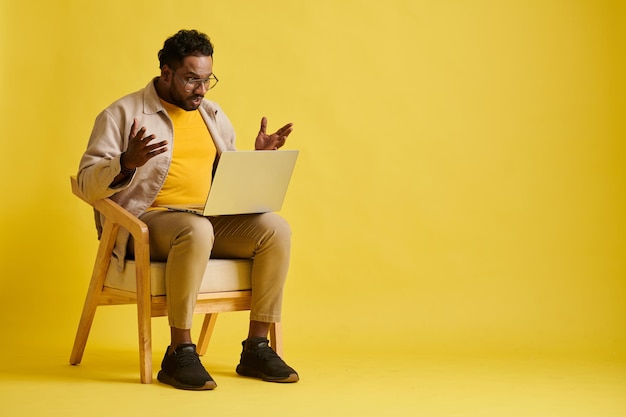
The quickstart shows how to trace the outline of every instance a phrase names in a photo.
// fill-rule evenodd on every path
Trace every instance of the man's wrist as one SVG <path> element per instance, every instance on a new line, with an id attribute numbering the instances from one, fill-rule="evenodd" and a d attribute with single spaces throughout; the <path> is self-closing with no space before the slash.
<path id="1" fill-rule="evenodd" d="M 134 172 L 136 168 L 127 168 L 127 167 L 124 161 L 125 152 L 123 152 L 120 157 L 120 161 L 121 173 L 124 175 L 130 175 Z"/>

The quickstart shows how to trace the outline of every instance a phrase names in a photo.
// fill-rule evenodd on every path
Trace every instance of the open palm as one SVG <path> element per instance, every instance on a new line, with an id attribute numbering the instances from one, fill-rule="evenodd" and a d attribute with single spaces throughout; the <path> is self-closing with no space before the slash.
<path id="1" fill-rule="evenodd" d="M 282 147 L 285 143 L 287 138 L 293 129 L 293 124 L 289 123 L 282 127 L 274 133 L 270 134 L 266 134 L 267 124 L 267 118 L 263 117 L 261 121 L 261 127 L 255 141 L 255 150 L 276 150 Z"/>

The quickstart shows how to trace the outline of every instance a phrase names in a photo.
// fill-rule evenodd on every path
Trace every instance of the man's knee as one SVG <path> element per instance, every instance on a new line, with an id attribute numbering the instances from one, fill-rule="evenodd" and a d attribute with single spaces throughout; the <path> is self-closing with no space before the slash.
<path id="1" fill-rule="evenodd" d="M 265 226 L 269 229 L 274 230 L 278 234 L 285 236 L 291 236 L 291 228 L 288 222 L 284 218 L 279 215 L 275 213 L 266 213 L 260 216 Z"/>
<path id="2" fill-rule="evenodd" d="M 176 237 L 177 240 L 188 240 L 196 244 L 213 246 L 214 232 L 211 222 L 206 218 L 192 214 L 186 213 L 187 215 L 180 219 L 180 229 Z"/>
<path id="3" fill-rule="evenodd" d="M 266 213 L 259 216 L 259 225 L 265 229 L 265 233 L 269 240 L 275 245 L 277 244 L 283 246 L 287 249 L 290 247 L 292 231 L 288 222 L 281 216 L 275 213 Z"/>
<path id="4" fill-rule="evenodd" d="M 213 226 L 211 222 L 210 222 L 208 218 L 192 214 L 190 220 L 191 227 L 195 230 L 198 230 L 205 235 L 213 236 L 214 232 Z"/>

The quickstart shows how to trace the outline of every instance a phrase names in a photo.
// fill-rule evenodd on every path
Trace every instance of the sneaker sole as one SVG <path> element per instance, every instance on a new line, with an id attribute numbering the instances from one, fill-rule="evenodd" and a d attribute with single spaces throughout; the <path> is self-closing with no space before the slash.
<path id="1" fill-rule="evenodd" d="M 299 377 L 297 373 L 293 373 L 286 377 L 275 377 L 269 376 L 263 373 L 244 366 L 238 365 L 236 369 L 237 374 L 243 376 L 261 379 L 266 382 L 287 383 L 294 383 L 299 381 Z"/>
<path id="2" fill-rule="evenodd" d="M 215 389 L 218 385 L 212 380 L 206 382 L 203 386 L 195 386 L 182 383 L 173 378 L 161 371 L 160 370 L 157 376 L 157 380 L 165 384 L 173 386 L 174 388 L 186 390 L 197 390 L 195 391 L 211 390 Z"/>

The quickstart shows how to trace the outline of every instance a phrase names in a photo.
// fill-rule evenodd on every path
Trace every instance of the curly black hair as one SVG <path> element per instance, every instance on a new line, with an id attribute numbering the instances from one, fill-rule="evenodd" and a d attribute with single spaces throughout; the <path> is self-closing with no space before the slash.
<path id="1" fill-rule="evenodd" d="M 162 49 L 158 52 L 158 57 L 160 64 L 160 68 L 167 64 L 171 69 L 175 69 L 182 64 L 183 59 L 187 56 L 208 56 L 212 57 L 213 53 L 213 47 L 207 35 L 196 30 L 181 30 L 166 40 Z"/>

